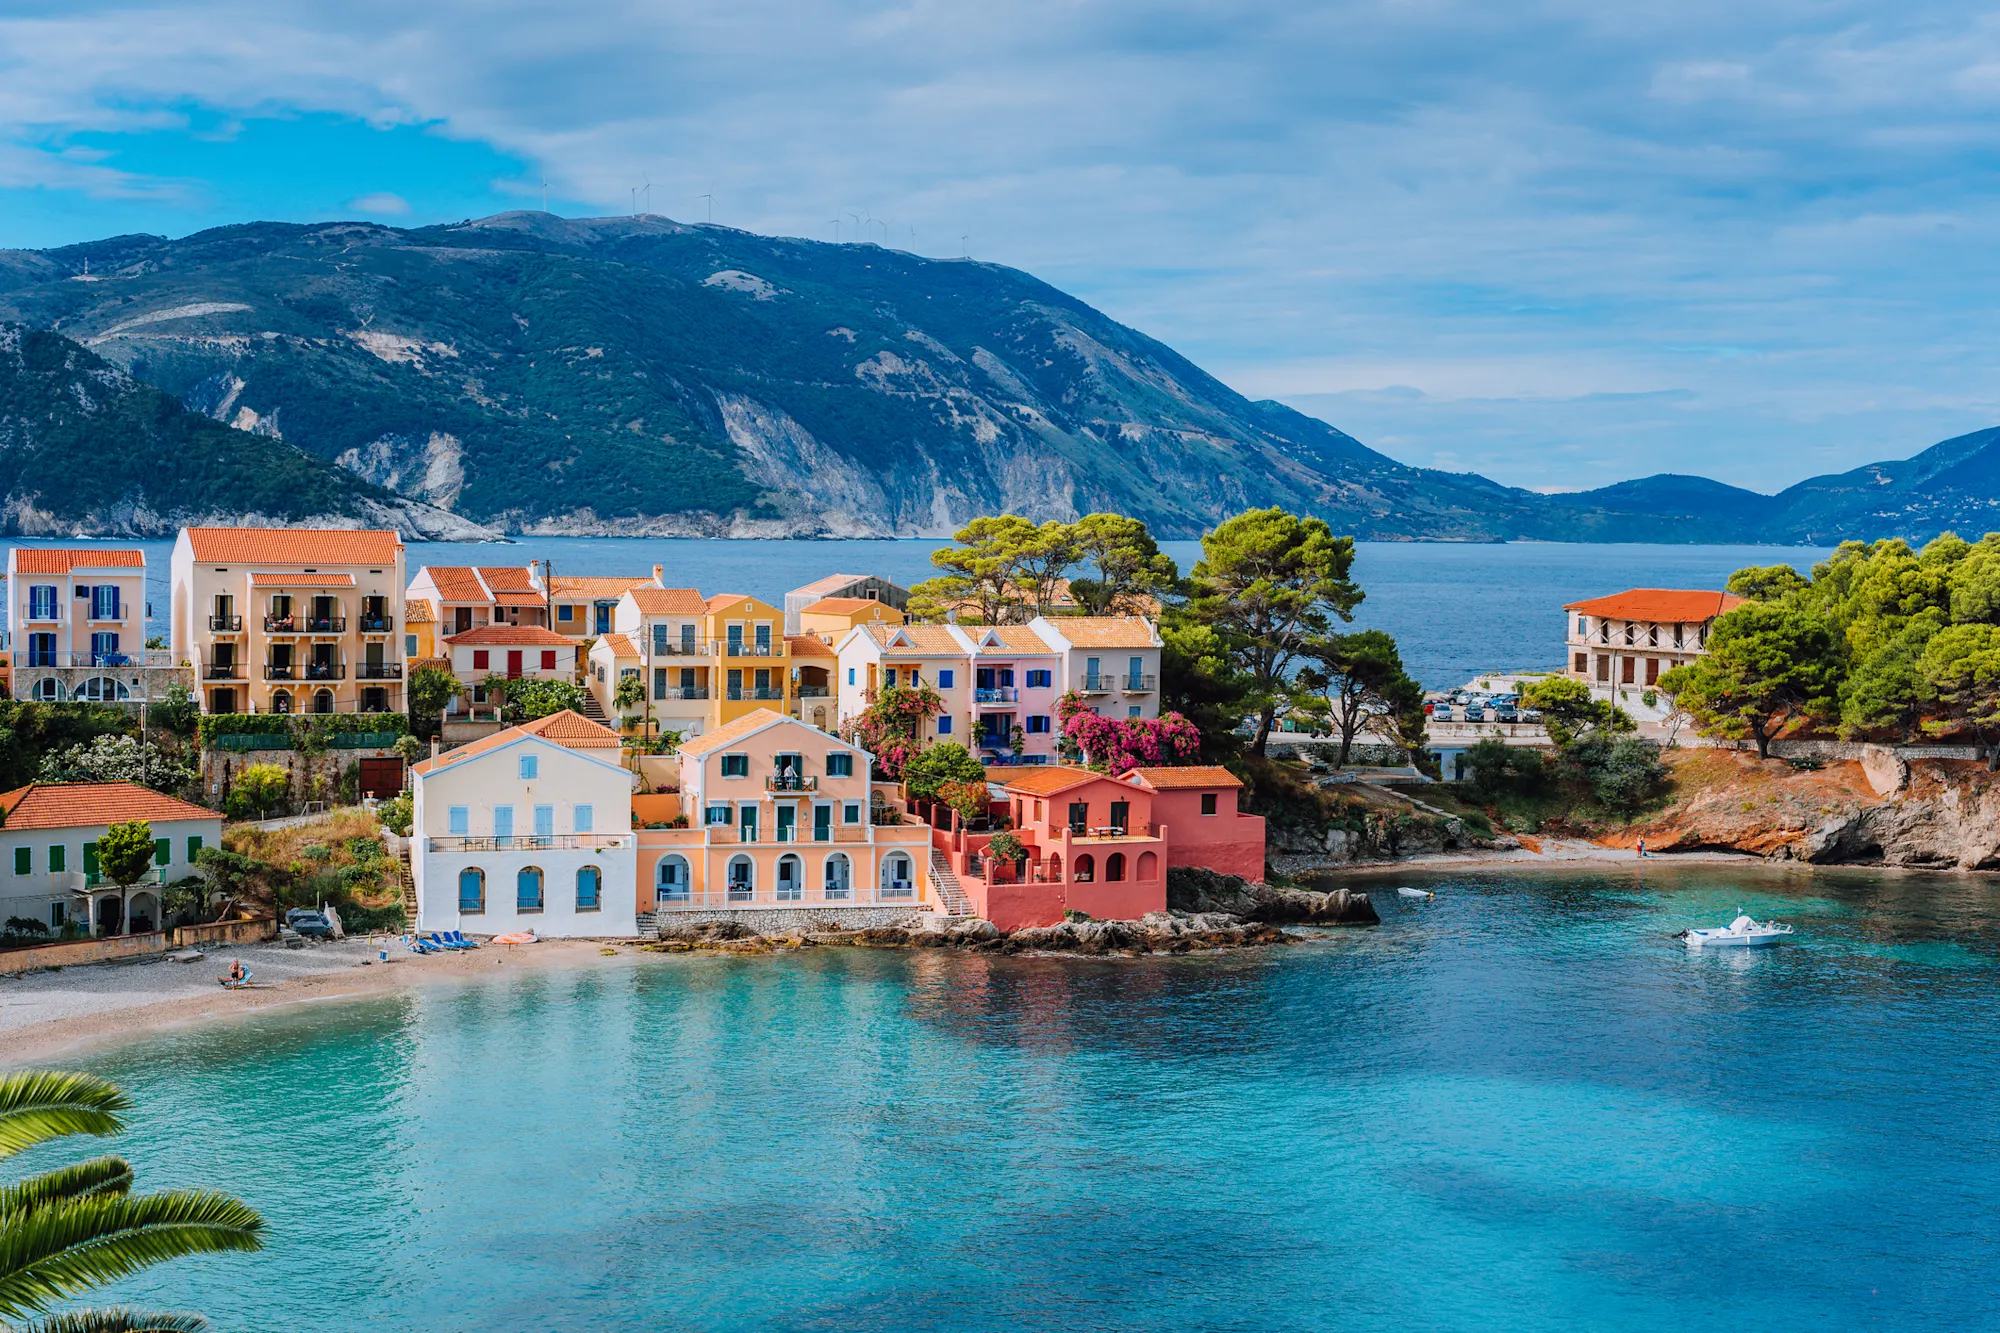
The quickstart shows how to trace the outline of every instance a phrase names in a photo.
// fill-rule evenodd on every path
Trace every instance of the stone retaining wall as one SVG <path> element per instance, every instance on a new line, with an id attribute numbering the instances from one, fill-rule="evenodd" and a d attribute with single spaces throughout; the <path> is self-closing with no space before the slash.
<path id="1" fill-rule="evenodd" d="M 1823 761 L 1862 760 L 1868 750 L 1887 750 L 1902 760 L 1926 759 L 1980 760 L 1986 757 L 1981 747 L 1968 745 L 1885 745 L 1824 739 L 1779 739 L 1770 742 L 1770 753 L 1775 757 L 1786 759 L 1807 759 Z M 1743 741 L 1736 744 L 1735 749 L 1755 752 L 1754 742 Z"/>
<path id="2" fill-rule="evenodd" d="M 759 934 L 798 930 L 855 930 L 908 925 L 932 918 L 934 914 L 897 906 L 863 906 L 841 907 L 814 906 L 793 908 L 663 910 L 655 914 L 655 933 L 671 929 L 677 925 L 698 926 L 723 922 L 738 923 Z"/>
<path id="3" fill-rule="evenodd" d="M 163 953 L 167 946 L 164 932 L 149 932 L 137 934 L 85 939 L 0 952 L 0 974 L 12 974 L 39 969 L 70 966 Z"/>

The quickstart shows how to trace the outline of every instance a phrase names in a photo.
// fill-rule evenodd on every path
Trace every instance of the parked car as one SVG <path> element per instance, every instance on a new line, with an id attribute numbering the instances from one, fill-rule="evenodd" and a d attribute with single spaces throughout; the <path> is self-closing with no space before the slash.
<path id="1" fill-rule="evenodd" d="M 1543 714 L 1540 710 L 1531 708 L 1522 711 L 1520 715 L 1522 721 L 1528 723 L 1539 723 L 1543 721 Z"/>
<path id="2" fill-rule="evenodd" d="M 1492 711 L 1493 720 L 1502 723 L 1514 723 L 1519 721 L 1519 711 L 1511 704 L 1498 704 Z"/>
<path id="3" fill-rule="evenodd" d="M 332 924 L 322 912 L 312 909 L 292 909 L 286 913 L 285 924 L 298 934 L 314 938 L 330 938 L 332 934 Z"/>
<path id="4" fill-rule="evenodd" d="M 1430 715 L 1432 720 L 1447 722 L 1454 720 L 1454 710 L 1449 702 L 1441 702 L 1436 705 Z"/>
<path id="5" fill-rule="evenodd" d="M 1486 712 L 1479 704 L 1468 704 L 1463 711 L 1463 720 L 1469 722 L 1480 722 L 1486 719 Z"/>

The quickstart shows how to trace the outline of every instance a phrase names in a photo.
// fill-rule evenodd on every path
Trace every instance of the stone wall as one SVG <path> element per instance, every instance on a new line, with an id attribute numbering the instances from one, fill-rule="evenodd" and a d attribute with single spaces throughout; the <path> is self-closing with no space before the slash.
<path id="1" fill-rule="evenodd" d="M 814 906 L 797 908 L 705 909 L 661 911 L 655 914 L 655 933 L 669 932 L 676 926 L 696 927 L 725 922 L 739 924 L 760 935 L 789 931 L 853 930 L 905 926 L 930 918 L 931 914 L 897 906 L 863 906 L 841 907 Z"/>
<path id="2" fill-rule="evenodd" d="M 46 968 L 61 967 L 157 954 L 166 951 L 166 936 L 162 931 L 104 937 L 56 943 L 0 952 L 0 974 L 11 974 Z"/>
<path id="3" fill-rule="evenodd" d="M 220 750 L 203 749 L 201 753 L 202 801 L 220 810 L 231 782 L 248 765 L 258 763 L 274 764 L 287 769 L 290 776 L 293 808 L 309 800 L 322 799 L 333 805 L 339 798 L 341 776 L 349 764 L 364 758 L 398 758 L 394 748 L 330 748 L 315 758 L 295 749 Z M 313 778 L 323 779 L 326 796 L 312 795 Z"/>

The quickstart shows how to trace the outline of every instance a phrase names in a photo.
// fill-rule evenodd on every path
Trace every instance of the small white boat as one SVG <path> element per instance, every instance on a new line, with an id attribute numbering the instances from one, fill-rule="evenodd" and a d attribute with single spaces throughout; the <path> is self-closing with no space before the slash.
<path id="1" fill-rule="evenodd" d="M 1793 933 L 1793 926 L 1773 921 L 1759 922 L 1747 915 L 1739 915 L 1728 927 L 1713 929 L 1689 929 L 1679 935 L 1690 948 L 1715 947 L 1764 947 L 1774 945 Z"/>
<path id="2" fill-rule="evenodd" d="M 1411 887 L 1400 887 L 1396 890 L 1400 896 L 1404 898 L 1430 900 L 1435 896 L 1433 892 Z"/>

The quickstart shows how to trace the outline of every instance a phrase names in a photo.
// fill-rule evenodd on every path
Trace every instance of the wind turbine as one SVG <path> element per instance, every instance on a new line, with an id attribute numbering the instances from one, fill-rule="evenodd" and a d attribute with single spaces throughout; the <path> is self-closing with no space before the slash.
<path id="1" fill-rule="evenodd" d="M 969 258 L 969 234 L 965 234 L 961 236 L 962 248 L 962 257 Z"/>
<path id="2" fill-rule="evenodd" d="M 707 201 L 707 212 L 706 219 L 708 223 L 712 224 L 712 203 L 713 197 L 712 192 L 697 197 Z"/>
<path id="3" fill-rule="evenodd" d="M 830 221 L 834 229 L 834 244 L 839 244 L 839 236 L 840 220 L 838 216 Z"/>
<path id="4" fill-rule="evenodd" d="M 854 220 L 854 234 L 858 241 L 860 234 L 860 224 L 861 220 L 860 216 L 849 211 L 846 215 Z"/>
<path id="5" fill-rule="evenodd" d="M 648 174 L 642 173 L 642 180 L 645 182 L 641 188 L 645 201 L 645 210 L 647 215 L 650 215 L 650 182 Z"/>
<path id="6" fill-rule="evenodd" d="M 543 200 L 543 207 L 542 211 L 548 212 L 548 192 L 549 186 L 545 176 L 544 176 L 541 182 L 541 188 Z"/>
<path id="7" fill-rule="evenodd" d="M 631 205 L 632 215 L 635 219 L 638 214 L 638 187 L 631 187 Z"/>

